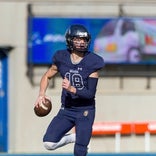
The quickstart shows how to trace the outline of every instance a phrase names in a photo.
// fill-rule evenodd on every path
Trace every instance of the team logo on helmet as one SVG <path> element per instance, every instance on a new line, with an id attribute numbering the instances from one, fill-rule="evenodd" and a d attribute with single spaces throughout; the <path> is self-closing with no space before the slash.
<path id="1" fill-rule="evenodd" d="M 77 36 L 78 35 L 80 37 L 87 37 L 88 33 L 87 35 L 87 32 L 78 32 Z"/>

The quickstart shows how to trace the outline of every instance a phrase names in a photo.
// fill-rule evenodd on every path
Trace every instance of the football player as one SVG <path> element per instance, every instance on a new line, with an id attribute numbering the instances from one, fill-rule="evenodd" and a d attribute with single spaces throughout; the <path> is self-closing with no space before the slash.
<path id="1" fill-rule="evenodd" d="M 42 99 L 43 103 L 46 96 L 46 88 L 47 90 L 49 80 L 57 73 L 59 72 L 62 78 L 62 86 L 61 105 L 60 109 L 58 113 L 52 120 L 49 125 L 43 138 L 45 148 L 49 150 L 53 150 L 58 148 L 69 143 L 75 143 L 74 150 L 74 156 L 87 156 L 87 147 L 90 141 L 92 133 L 92 126 L 94 121 L 95 115 L 95 97 L 98 80 L 98 71 L 104 67 L 104 62 L 102 58 L 94 53 L 89 51 L 89 48 L 91 37 L 87 29 L 82 25 L 76 24 L 70 26 L 67 30 L 65 35 L 67 47 L 67 49 L 58 51 L 54 54 L 53 59 L 52 66 L 48 70 L 43 76 L 41 80 L 40 85 L 39 95 L 36 101 L 35 106 L 37 107 Z M 75 126 L 75 133 L 69 135 L 68 132 Z"/>

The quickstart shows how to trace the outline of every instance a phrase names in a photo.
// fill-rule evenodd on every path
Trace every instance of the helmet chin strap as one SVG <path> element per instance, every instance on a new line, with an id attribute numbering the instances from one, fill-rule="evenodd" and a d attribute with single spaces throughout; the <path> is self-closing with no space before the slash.
<path id="1" fill-rule="evenodd" d="M 80 52 L 78 53 L 83 53 L 87 52 L 87 49 L 81 50 L 83 49 L 73 48 L 73 51 Z"/>

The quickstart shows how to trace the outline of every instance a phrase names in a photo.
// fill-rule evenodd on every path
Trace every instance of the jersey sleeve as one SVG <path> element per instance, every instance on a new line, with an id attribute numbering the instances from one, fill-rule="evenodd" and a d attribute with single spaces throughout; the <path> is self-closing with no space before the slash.
<path id="1" fill-rule="evenodd" d="M 56 51 L 52 58 L 52 64 L 53 64 L 57 65 L 58 63 L 58 51 Z"/>
<path id="2" fill-rule="evenodd" d="M 54 64 L 59 68 L 60 65 L 61 64 L 59 63 L 64 61 L 64 55 L 65 51 L 61 50 L 60 50 L 56 51 L 57 52 L 53 55 L 52 60 L 52 64 Z"/>
<path id="3" fill-rule="evenodd" d="M 93 53 L 92 52 L 89 59 L 88 66 L 91 70 L 92 68 L 92 72 L 99 70 L 104 67 L 105 63 L 104 64 L 104 59 L 98 55 Z"/>
<path id="4" fill-rule="evenodd" d="M 99 70 L 104 67 L 105 63 L 104 65 L 104 61 L 102 57 L 98 56 L 97 55 L 97 60 L 95 61 L 95 65 L 94 66 L 95 70 Z"/>

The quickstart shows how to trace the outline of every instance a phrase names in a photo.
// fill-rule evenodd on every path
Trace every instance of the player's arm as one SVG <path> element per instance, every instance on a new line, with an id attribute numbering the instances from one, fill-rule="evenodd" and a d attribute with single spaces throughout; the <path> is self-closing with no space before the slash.
<path id="1" fill-rule="evenodd" d="M 40 89 L 39 94 L 40 96 L 44 96 L 47 88 L 49 84 L 49 80 L 58 72 L 57 67 L 56 65 L 52 65 L 48 70 L 42 77 L 40 83 Z"/>
<path id="2" fill-rule="evenodd" d="M 46 92 L 47 89 L 49 84 L 49 80 L 58 72 L 57 66 L 53 64 L 48 70 L 42 77 L 40 82 L 40 86 L 39 95 L 36 101 L 35 105 L 36 105 L 40 104 L 38 103 L 42 101 L 44 102 L 44 98 L 46 98 L 46 94 L 45 96 Z"/>
<path id="3" fill-rule="evenodd" d="M 68 91 L 72 93 L 77 95 L 82 98 L 86 98 L 89 99 L 94 97 L 96 92 L 97 82 L 98 84 L 98 79 L 99 75 L 97 70 L 96 72 L 95 72 L 91 74 L 90 75 L 88 79 L 88 87 L 84 87 L 82 90 L 78 90 L 73 86 L 71 86 L 69 80 L 66 78 L 63 80 L 62 87 Z"/>
<path id="4" fill-rule="evenodd" d="M 99 77 L 99 74 L 97 70 L 96 72 L 95 72 L 89 75 L 91 76 L 88 77 L 97 78 Z"/>

